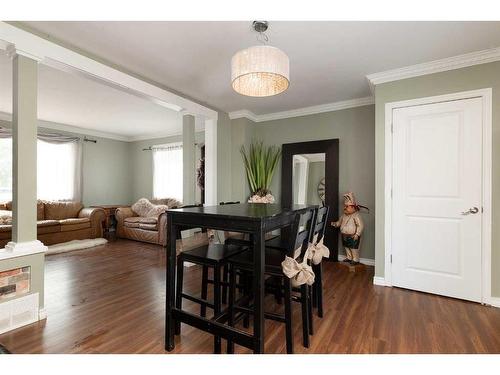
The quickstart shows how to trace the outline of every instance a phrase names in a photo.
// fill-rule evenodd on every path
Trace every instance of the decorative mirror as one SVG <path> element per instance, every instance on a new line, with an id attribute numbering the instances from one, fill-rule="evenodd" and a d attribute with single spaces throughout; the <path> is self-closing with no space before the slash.
<path id="1" fill-rule="evenodd" d="M 294 143 L 282 145 L 282 188 L 281 202 L 283 207 L 288 207 L 292 205 L 313 205 L 320 206 L 324 205 L 330 207 L 328 222 L 337 220 L 339 211 L 339 139 L 334 139 Z M 325 229 L 325 244 L 330 250 L 330 260 L 338 260 L 338 240 L 337 229 L 329 225 Z"/>

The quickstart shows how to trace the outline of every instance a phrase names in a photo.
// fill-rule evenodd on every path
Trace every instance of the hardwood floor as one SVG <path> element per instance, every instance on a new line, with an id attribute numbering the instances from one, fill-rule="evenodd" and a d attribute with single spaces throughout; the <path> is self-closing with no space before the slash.
<path id="1" fill-rule="evenodd" d="M 161 247 L 132 241 L 118 240 L 97 248 L 46 257 L 46 307 L 49 319 L 0 335 L 0 343 L 14 353 L 163 353 L 165 289 L 165 257 Z M 309 350 L 302 347 L 299 305 L 294 306 L 295 353 L 500 353 L 500 309 L 463 301 L 395 288 L 372 286 L 373 268 L 369 267 L 366 272 L 358 274 L 349 273 L 334 263 L 324 262 L 325 314 L 324 319 L 314 318 L 314 333 Z M 213 342 L 211 335 L 183 325 L 181 337 L 176 338 L 176 353 L 211 353 Z M 266 320 L 266 353 L 285 353 L 284 324 Z M 200 289 L 201 270 L 196 266 L 185 270 L 185 289 L 194 293 Z M 198 305 L 185 301 L 186 308 L 198 312 Z M 267 304 L 269 309 L 281 308 L 269 297 Z M 247 349 L 236 347 L 237 353 L 249 353 Z"/>

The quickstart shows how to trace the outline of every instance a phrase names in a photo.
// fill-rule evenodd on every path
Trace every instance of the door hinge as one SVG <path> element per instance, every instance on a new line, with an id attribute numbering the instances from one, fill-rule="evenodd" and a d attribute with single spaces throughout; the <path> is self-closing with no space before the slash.
<path id="1" fill-rule="evenodd" d="M 393 197 L 393 190 L 391 187 L 390 196 L 392 200 Z"/>
<path id="2" fill-rule="evenodd" d="M 394 131 L 393 126 L 393 122 L 391 122 L 391 133 L 395 132 Z"/>
<path id="3" fill-rule="evenodd" d="M 392 265 L 392 253 L 390 256 L 390 262 Z"/>

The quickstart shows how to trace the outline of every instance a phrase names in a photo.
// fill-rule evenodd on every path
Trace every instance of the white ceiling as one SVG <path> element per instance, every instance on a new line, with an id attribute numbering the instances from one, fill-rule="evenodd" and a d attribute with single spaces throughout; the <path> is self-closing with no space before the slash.
<path id="1" fill-rule="evenodd" d="M 233 54 L 240 49 L 256 44 L 255 34 L 251 29 L 251 22 L 28 22 L 29 27 L 96 55 L 193 98 L 228 112 L 246 109 L 258 115 L 370 96 L 370 91 L 365 76 L 369 74 L 500 46 L 500 22 L 492 22 L 270 22 L 270 44 L 280 48 L 289 55 L 291 67 L 291 86 L 284 94 L 268 98 L 248 98 L 233 92 L 230 83 L 230 60 Z"/>
<path id="2" fill-rule="evenodd" d="M 87 130 L 108 133 L 103 135 L 125 139 L 135 139 L 176 134 L 180 134 L 182 130 L 181 118 L 179 113 L 158 105 L 154 104 L 147 100 L 84 78 L 57 70 L 44 65 L 39 65 L 38 117 L 41 120 L 75 126 Z M 4 53 L 0 53 L 0 112 L 12 113 L 12 62 Z"/>

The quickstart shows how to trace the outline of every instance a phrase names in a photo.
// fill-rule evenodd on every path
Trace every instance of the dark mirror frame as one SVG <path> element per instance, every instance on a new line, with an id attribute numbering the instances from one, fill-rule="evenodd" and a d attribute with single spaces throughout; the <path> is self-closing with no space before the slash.
<path id="1" fill-rule="evenodd" d="M 330 207 L 329 213 L 328 222 L 325 232 L 324 244 L 330 249 L 330 260 L 338 261 L 338 230 L 330 225 L 331 221 L 335 221 L 338 219 L 339 207 L 339 139 L 324 140 L 284 144 L 282 146 L 282 166 L 281 203 L 283 207 L 290 207 L 293 203 L 293 156 L 300 154 L 310 154 L 325 153 L 325 205 Z"/>

